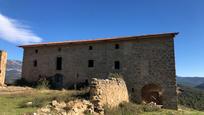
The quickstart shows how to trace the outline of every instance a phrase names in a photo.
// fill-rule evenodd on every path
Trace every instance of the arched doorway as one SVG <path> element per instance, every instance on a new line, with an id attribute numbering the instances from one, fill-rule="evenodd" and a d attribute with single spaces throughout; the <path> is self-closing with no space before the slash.
<path id="1" fill-rule="evenodd" d="M 159 85 L 153 84 L 147 84 L 149 85 L 145 85 L 142 89 L 141 91 L 142 95 L 141 94 L 142 98 L 142 101 L 146 103 L 154 102 L 155 103 L 158 105 L 162 105 L 162 89 Z"/>

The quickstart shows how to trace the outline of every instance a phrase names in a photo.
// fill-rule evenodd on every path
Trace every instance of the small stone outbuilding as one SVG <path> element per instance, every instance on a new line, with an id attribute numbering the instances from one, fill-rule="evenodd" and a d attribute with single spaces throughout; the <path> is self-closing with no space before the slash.
<path id="1" fill-rule="evenodd" d="M 106 106 L 110 107 L 111 108 L 117 107 L 120 103 L 127 102 L 129 102 L 129 97 L 128 92 L 125 81 L 121 78 L 115 78 L 103 79 L 99 79 L 93 78 L 91 82 L 90 91 L 90 99 L 91 101 L 98 110 L 96 111 L 103 111 L 103 107 Z"/>
<path id="2" fill-rule="evenodd" d="M 174 37 L 179 33 L 165 33 L 161 34 L 156 34 L 136 36 L 121 37 L 102 39 L 73 41 L 57 42 L 45 43 L 26 45 L 21 46 L 24 50 L 22 74 L 23 78 L 30 82 L 39 80 L 42 77 L 47 77 L 52 79 L 52 83 L 60 87 L 68 88 L 74 85 L 82 83 L 90 83 L 91 78 L 101 78 L 106 79 L 110 73 L 119 73 L 123 75 L 126 84 L 128 89 L 129 94 L 131 95 L 131 99 L 139 103 L 145 102 L 148 103 L 153 101 L 158 104 L 162 104 L 164 108 L 177 109 L 176 79 L 175 67 L 174 46 Z"/>
<path id="3" fill-rule="evenodd" d="M 4 51 L 0 50 L 0 86 L 4 86 L 6 72 L 6 68 L 7 58 L 7 53 Z"/>

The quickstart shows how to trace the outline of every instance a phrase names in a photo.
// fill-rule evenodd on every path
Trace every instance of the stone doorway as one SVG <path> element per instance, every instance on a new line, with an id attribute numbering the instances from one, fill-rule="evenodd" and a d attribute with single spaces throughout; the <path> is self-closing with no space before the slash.
<path id="1" fill-rule="evenodd" d="M 61 74 L 55 74 L 52 79 L 51 82 L 52 87 L 55 89 L 59 89 L 63 88 L 63 75 Z"/>
<path id="2" fill-rule="evenodd" d="M 155 103 L 158 105 L 162 105 L 162 90 L 161 86 L 154 84 L 147 84 L 149 85 L 145 85 L 142 89 L 141 91 L 142 95 L 141 94 L 142 98 L 142 101 L 146 103 L 154 102 Z"/>

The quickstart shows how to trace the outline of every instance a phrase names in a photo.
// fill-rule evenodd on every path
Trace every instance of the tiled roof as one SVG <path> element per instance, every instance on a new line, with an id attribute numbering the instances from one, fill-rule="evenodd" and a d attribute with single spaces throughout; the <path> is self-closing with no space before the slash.
<path id="1" fill-rule="evenodd" d="M 25 48 L 28 47 L 33 47 L 48 46 L 61 45 L 70 44 L 89 43 L 101 42 L 116 41 L 123 41 L 135 39 L 151 38 L 163 37 L 167 37 L 169 36 L 173 38 L 174 36 L 178 34 L 178 33 L 173 32 L 175 33 L 170 33 L 154 34 L 143 35 L 137 36 L 130 36 L 118 37 L 108 38 L 104 38 L 89 40 L 82 40 L 68 41 L 58 42 L 54 42 L 40 43 L 36 44 L 22 45 L 18 47 L 22 47 Z"/>

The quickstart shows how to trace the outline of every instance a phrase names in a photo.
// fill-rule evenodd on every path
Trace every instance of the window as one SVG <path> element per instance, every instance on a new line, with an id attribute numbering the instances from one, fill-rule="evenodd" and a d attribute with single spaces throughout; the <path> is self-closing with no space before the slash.
<path id="1" fill-rule="evenodd" d="M 58 48 L 58 51 L 61 52 L 61 48 Z"/>
<path id="2" fill-rule="evenodd" d="M 38 52 L 38 50 L 36 48 L 35 51 L 36 55 Z"/>
<path id="3" fill-rule="evenodd" d="M 87 78 L 85 81 L 86 84 L 89 84 L 89 82 Z"/>
<path id="4" fill-rule="evenodd" d="M 133 91 L 131 92 L 134 92 L 134 88 L 130 89 Z"/>
<path id="5" fill-rule="evenodd" d="M 115 61 L 114 64 L 115 69 L 120 69 L 120 62 L 119 61 Z"/>
<path id="6" fill-rule="evenodd" d="M 62 70 L 62 57 L 57 57 L 56 66 L 56 70 Z"/>
<path id="7" fill-rule="evenodd" d="M 83 85 L 88 86 L 89 84 L 89 82 L 87 78 L 85 81 L 85 84 Z"/>
<path id="8" fill-rule="evenodd" d="M 77 72 L 76 77 L 79 78 L 79 74 Z"/>
<path id="9" fill-rule="evenodd" d="M 115 44 L 115 49 L 119 49 L 119 44 Z"/>
<path id="10" fill-rule="evenodd" d="M 37 60 L 34 60 L 33 62 L 33 66 L 36 67 L 37 67 Z"/>
<path id="11" fill-rule="evenodd" d="M 88 67 L 91 67 L 89 68 L 94 67 L 94 60 L 88 60 Z"/>
<path id="12" fill-rule="evenodd" d="M 94 48 L 91 46 L 89 46 L 89 50 L 92 50 Z"/>

